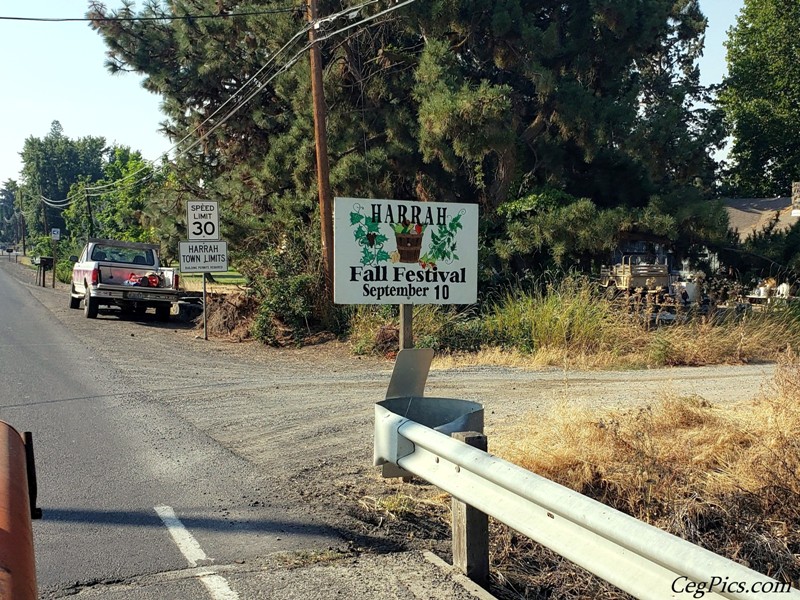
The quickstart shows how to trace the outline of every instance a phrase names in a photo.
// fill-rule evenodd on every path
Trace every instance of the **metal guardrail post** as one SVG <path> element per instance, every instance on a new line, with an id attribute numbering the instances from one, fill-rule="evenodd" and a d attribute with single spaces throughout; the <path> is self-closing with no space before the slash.
<path id="1" fill-rule="evenodd" d="M 425 384 L 433 356 L 432 349 L 415 349 L 403 348 L 398 354 L 385 400 L 375 405 L 375 465 L 382 465 L 383 477 L 401 477 L 406 481 L 412 476 L 411 472 L 398 467 L 398 460 L 415 452 L 414 445 L 404 441 L 397 434 L 406 422 L 420 422 L 445 435 L 450 435 L 467 445 L 486 450 L 486 438 L 483 434 L 483 407 L 477 403 L 461 399 L 424 397 Z M 472 580 L 483 586 L 487 586 L 489 572 L 488 518 L 486 514 L 454 497 L 452 502 L 453 564 Z"/>
<path id="2" fill-rule="evenodd" d="M 28 473 L 29 468 L 28 457 L 32 456 L 26 449 L 26 445 L 22 435 L 7 423 L 0 421 L 0 597 L 4 600 L 36 600 L 37 594 L 31 513 L 33 505 L 30 499 Z"/>

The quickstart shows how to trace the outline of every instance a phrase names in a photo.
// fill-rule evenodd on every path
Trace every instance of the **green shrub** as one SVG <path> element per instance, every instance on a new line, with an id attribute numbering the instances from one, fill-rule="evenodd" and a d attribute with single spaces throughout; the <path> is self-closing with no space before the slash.
<path id="1" fill-rule="evenodd" d="M 71 283 L 73 263 L 67 259 L 59 259 L 56 264 L 56 277 L 60 282 L 65 283 Z"/>
<path id="2" fill-rule="evenodd" d="M 493 304 L 486 318 L 485 334 L 489 343 L 505 347 L 513 347 L 526 353 L 545 348 L 558 348 L 581 352 L 591 352 L 610 348 L 619 325 L 619 318 L 610 302 L 602 298 L 585 279 L 569 277 L 557 283 L 544 285 L 539 291 L 527 292 L 520 290 L 509 291 L 501 300 Z"/>
<path id="3" fill-rule="evenodd" d="M 318 249 L 303 234 L 286 232 L 280 244 L 251 257 L 243 256 L 237 262 L 237 267 L 248 279 L 260 302 L 260 307 L 252 326 L 252 333 L 255 338 L 269 344 L 281 344 L 289 340 L 300 342 L 307 335 L 331 324 L 334 312 L 328 303 Z"/>

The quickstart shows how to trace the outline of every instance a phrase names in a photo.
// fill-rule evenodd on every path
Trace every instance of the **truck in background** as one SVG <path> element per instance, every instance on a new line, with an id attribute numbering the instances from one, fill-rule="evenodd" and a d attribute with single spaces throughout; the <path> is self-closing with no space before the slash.
<path id="1" fill-rule="evenodd" d="M 673 270 L 671 262 L 671 257 L 662 244 L 640 239 L 623 241 L 613 254 L 610 265 L 601 267 L 600 274 L 600 285 L 612 295 L 618 292 L 628 292 L 632 293 L 636 290 L 641 290 L 651 294 L 672 294 L 674 285 L 679 280 L 678 272 Z"/>
<path id="2" fill-rule="evenodd" d="M 161 267 L 157 245 L 142 243 L 90 238 L 79 257 L 70 257 L 74 262 L 70 291 L 70 308 L 78 309 L 83 301 L 85 317 L 97 318 L 99 306 L 118 306 L 124 313 L 142 315 L 150 308 L 154 309 L 156 318 L 162 321 L 169 320 L 173 305 L 179 301 L 179 276 L 175 269 Z"/>

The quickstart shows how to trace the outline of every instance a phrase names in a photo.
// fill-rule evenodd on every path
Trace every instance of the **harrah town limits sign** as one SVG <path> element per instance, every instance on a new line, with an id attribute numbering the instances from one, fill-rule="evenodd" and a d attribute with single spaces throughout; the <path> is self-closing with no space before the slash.
<path id="1" fill-rule="evenodd" d="M 464 204 L 343 198 L 336 198 L 334 202 L 334 302 L 342 304 L 469 304 L 477 301 L 478 205 Z"/>

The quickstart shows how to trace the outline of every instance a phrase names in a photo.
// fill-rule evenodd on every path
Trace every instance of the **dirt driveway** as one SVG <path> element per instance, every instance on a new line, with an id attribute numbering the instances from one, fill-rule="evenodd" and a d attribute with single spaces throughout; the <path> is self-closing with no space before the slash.
<path id="1" fill-rule="evenodd" d="M 275 482 L 270 489 L 305 503 L 352 529 L 355 537 L 368 533 L 372 539 L 384 536 L 388 549 L 399 545 L 429 548 L 445 555 L 448 551 L 447 534 L 415 536 L 360 519 L 360 511 L 366 499 L 398 491 L 414 495 L 417 484 L 382 480 L 372 462 L 373 403 L 384 398 L 393 363 L 376 357 L 353 357 L 344 344 L 332 343 L 298 349 L 275 350 L 256 343 L 234 343 L 220 339 L 202 340 L 201 332 L 186 324 L 123 320 L 115 313 L 102 313 L 98 320 L 86 320 L 81 311 L 69 310 L 66 286 L 31 289 L 33 294 L 92 348 L 115 349 L 108 357 L 123 380 L 137 387 L 143 399 L 165 406 L 228 449 L 250 461 Z M 598 409 L 651 402 L 665 392 L 682 395 L 698 395 L 715 404 L 752 399 L 768 388 L 775 368 L 770 364 L 609 372 L 575 372 L 556 369 L 539 370 L 493 367 L 473 367 L 442 370 L 433 365 L 425 395 L 481 401 L 485 408 L 486 432 L 490 441 L 528 413 L 547 411 L 560 403 L 578 403 Z M 31 272 L 11 263 L 0 266 L 32 282 Z M 253 495 L 253 502 L 268 502 L 271 491 Z"/>

